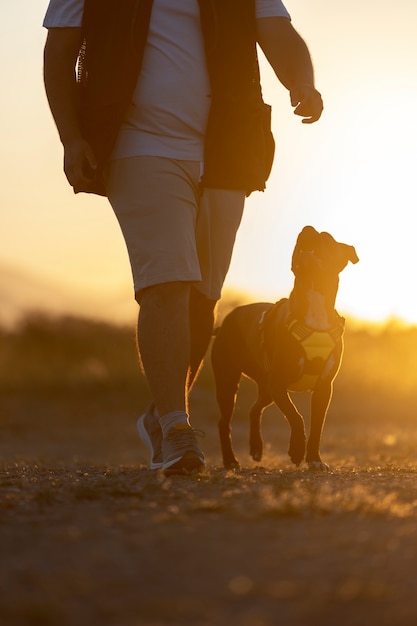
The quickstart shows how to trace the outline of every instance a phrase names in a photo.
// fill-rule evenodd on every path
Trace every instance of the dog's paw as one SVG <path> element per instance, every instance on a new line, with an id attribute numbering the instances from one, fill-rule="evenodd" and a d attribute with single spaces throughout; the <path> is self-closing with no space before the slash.
<path id="1" fill-rule="evenodd" d="M 232 460 L 224 461 L 224 463 L 223 464 L 225 469 L 230 470 L 239 470 L 241 467 L 239 461 L 236 459 Z"/>
<path id="2" fill-rule="evenodd" d="M 292 432 L 289 445 L 288 454 L 292 462 L 297 466 L 299 466 L 303 460 L 305 455 L 305 442 L 306 440 L 305 433 L 297 434 L 294 432 Z"/>
<path id="3" fill-rule="evenodd" d="M 258 430 L 253 430 L 250 435 L 250 439 L 249 446 L 250 455 L 255 462 L 260 462 L 262 459 L 264 446 L 262 436 Z"/>
<path id="4" fill-rule="evenodd" d="M 255 462 L 259 462 L 262 460 L 263 454 L 263 446 L 259 448 L 253 448 L 251 447 L 250 451 L 250 455 Z"/>
<path id="5" fill-rule="evenodd" d="M 322 461 L 311 461 L 309 462 L 308 463 L 308 469 L 315 472 L 326 472 L 330 471 L 330 469 L 328 465 Z"/>

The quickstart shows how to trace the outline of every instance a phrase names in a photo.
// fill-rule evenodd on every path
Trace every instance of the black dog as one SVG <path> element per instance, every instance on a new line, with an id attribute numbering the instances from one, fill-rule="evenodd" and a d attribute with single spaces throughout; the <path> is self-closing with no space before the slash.
<path id="1" fill-rule="evenodd" d="M 294 286 L 290 296 L 275 303 L 256 303 L 238 307 L 227 315 L 214 340 L 212 350 L 212 364 L 215 378 L 217 399 L 220 410 L 219 432 L 224 466 L 228 468 L 239 468 L 239 463 L 233 451 L 231 436 L 231 422 L 240 378 L 243 373 L 258 384 L 258 397 L 250 412 L 250 454 L 255 461 L 261 461 L 263 452 L 263 442 L 261 434 L 261 422 L 263 409 L 274 401 L 288 421 L 291 429 L 288 455 L 297 466 L 305 459 L 312 469 L 327 470 L 328 466 L 321 460 L 319 449 L 322 431 L 327 411 L 332 395 L 333 381 L 339 369 L 343 351 L 344 319 L 335 311 L 335 301 L 338 289 L 339 275 L 349 261 L 356 264 L 359 260 L 353 246 L 336 242 L 330 234 L 316 231 L 312 226 L 306 226 L 298 237 L 292 258 L 292 270 L 295 276 Z M 307 446 L 304 420 L 289 396 L 289 391 L 311 391 L 310 431 Z"/>

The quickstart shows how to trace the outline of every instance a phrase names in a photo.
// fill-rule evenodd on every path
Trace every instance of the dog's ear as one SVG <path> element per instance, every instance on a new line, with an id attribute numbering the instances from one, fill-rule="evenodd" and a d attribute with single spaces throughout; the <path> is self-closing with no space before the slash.
<path id="1" fill-rule="evenodd" d="M 359 262 L 359 258 L 354 247 L 350 245 L 345 244 L 341 244 L 343 245 L 341 262 L 342 266 L 340 270 L 341 271 L 345 268 L 349 261 L 354 264 L 358 263 Z"/>
<path id="2" fill-rule="evenodd" d="M 358 262 L 359 262 L 359 258 L 354 247 L 352 246 L 348 246 L 349 250 L 349 256 L 348 260 L 355 264 Z"/>
<path id="3" fill-rule="evenodd" d="M 345 250 L 347 259 L 347 263 L 349 261 L 354 264 L 358 263 L 359 262 L 359 258 L 354 247 L 350 245 L 345 245 Z"/>
<path id="4" fill-rule="evenodd" d="M 292 257 L 291 269 L 294 274 L 298 265 L 297 258 L 302 251 L 311 251 L 314 249 L 315 243 L 319 234 L 312 226 L 305 226 L 299 234 L 294 249 Z"/>

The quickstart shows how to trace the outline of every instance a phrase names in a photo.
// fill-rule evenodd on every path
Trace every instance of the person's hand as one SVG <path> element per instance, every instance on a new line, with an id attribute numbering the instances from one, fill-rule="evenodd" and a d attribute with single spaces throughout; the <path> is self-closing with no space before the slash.
<path id="1" fill-rule="evenodd" d="M 315 88 L 309 85 L 303 85 L 290 90 L 291 106 L 296 107 L 293 113 L 304 118 L 302 119 L 302 123 L 310 124 L 316 122 L 321 116 L 323 109 L 323 103 L 321 95 Z"/>
<path id="2" fill-rule="evenodd" d="M 76 188 L 81 188 L 86 187 L 94 181 L 97 167 L 97 163 L 91 147 L 84 139 L 80 138 L 64 146 L 64 171 L 70 185 Z"/>

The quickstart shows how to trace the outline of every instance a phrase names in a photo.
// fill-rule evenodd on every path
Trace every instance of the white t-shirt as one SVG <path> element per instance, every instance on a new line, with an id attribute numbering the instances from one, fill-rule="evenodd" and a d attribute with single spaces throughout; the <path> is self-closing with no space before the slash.
<path id="1" fill-rule="evenodd" d="M 203 161 L 204 138 L 210 103 L 210 89 L 204 54 L 204 47 L 200 24 L 198 0 L 154 0 L 141 73 L 111 158 L 121 158 L 143 155 L 161 156 L 178 159 Z M 50 0 L 43 24 L 46 28 L 81 27 L 84 0 Z M 256 0 L 256 14 L 257 18 L 277 16 L 291 18 L 281 0 Z"/>

